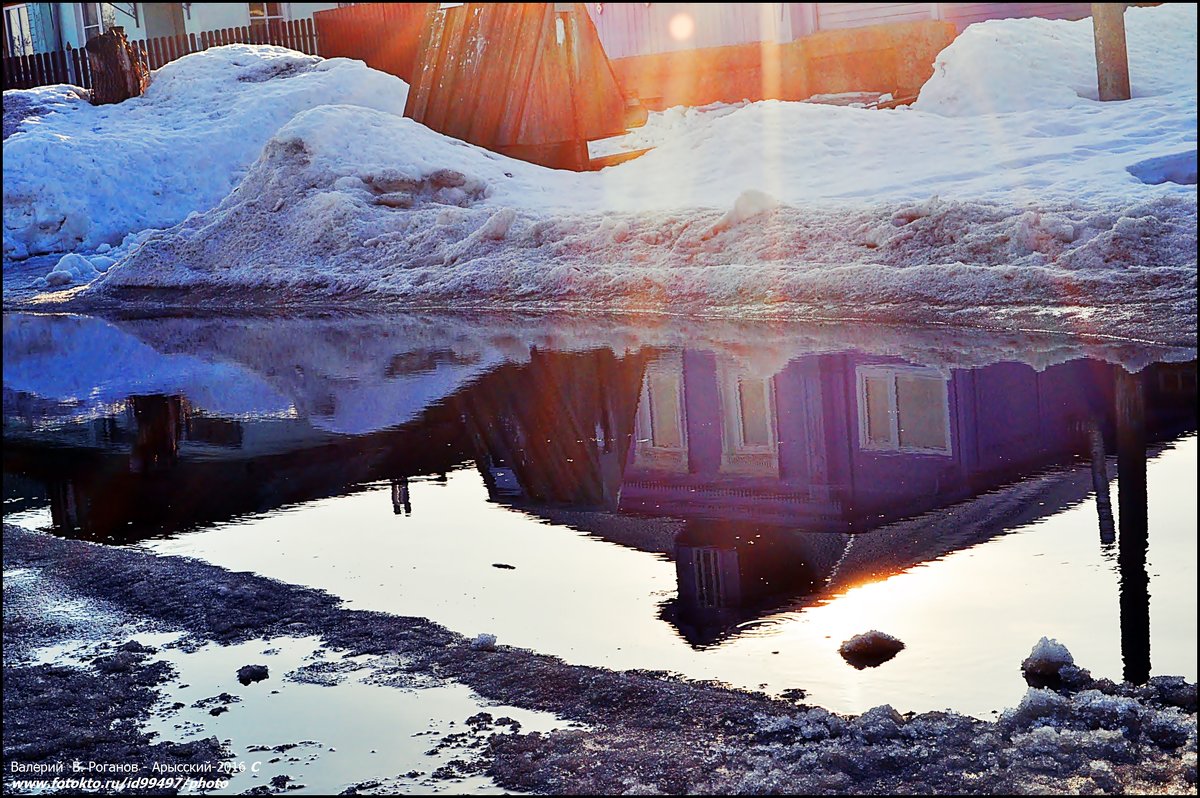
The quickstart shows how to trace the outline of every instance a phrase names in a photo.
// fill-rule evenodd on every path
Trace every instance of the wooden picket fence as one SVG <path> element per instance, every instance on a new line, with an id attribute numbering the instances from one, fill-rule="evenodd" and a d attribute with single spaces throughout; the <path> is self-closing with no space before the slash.
<path id="1" fill-rule="evenodd" d="M 232 44 L 266 44 L 282 46 L 312 55 L 319 55 L 317 30 L 311 19 L 274 21 L 269 25 L 227 28 L 193 34 L 130 41 L 131 45 L 141 53 L 143 62 L 149 69 L 154 70 L 184 55 L 217 46 Z M 69 46 L 65 50 L 22 56 L 10 56 L 3 59 L 4 89 L 22 89 L 67 82 L 90 90 L 92 81 L 86 50 Z"/>

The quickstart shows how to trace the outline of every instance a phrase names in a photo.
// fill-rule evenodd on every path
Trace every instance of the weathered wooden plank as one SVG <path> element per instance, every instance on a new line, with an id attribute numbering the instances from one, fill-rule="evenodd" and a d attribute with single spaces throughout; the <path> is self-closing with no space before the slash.
<path id="1" fill-rule="evenodd" d="M 541 55 L 549 27 L 553 25 L 550 5 L 544 4 L 535 11 L 534 4 L 530 4 L 519 32 L 521 38 L 515 41 L 518 46 L 523 42 L 538 42 L 533 46 L 522 46 L 520 72 L 515 73 L 506 94 L 512 111 L 504 114 L 490 143 L 480 146 L 505 146 L 519 143 L 523 121 L 530 112 L 542 62 Z"/>
<path id="2" fill-rule="evenodd" d="M 414 67 L 408 97 L 406 101 L 405 115 L 419 121 L 425 120 L 427 114 L 429 99 L 432 92 L 440 59 L 440 54 L 444 46 L 445 30 L 445 15 L 439 11 L 429 11 L 417 50 L 423 55 Z"/>
<path id="3" fill-rule="evenodd" d="M 34 85 L 46 85 L 47 81 L 47 73 L 46 66 L 42 58 L 40 53 L 34 53 L 29 58 Z"/>
<path id="4" fill-rule="evenodd" d="M 56 82 L 65 83 L 70 83 L 70 76 L 65 52 L 61 50 L 56 50 L 54 54 L 56 74 Z"/>
<path id="5" fill-rule="evenodd" d="M 535 68 L 529 98 L 520 122 L 515 144 L 522 146 L 535 146 L 559 143 L 578 139 L 571 100 L 569 71 L 565 45 L 565 29 L 562 43 L 558 41 L 558 17 L 552 12 L 553 4 L 547 4 L 548 11 L 538 50 L 538 64 Z"/>
<path id="6" fill-rule="evenodd" d="M 587 141 L 622 134 L 625 130 L 626 100 L 605 54 L 597 32 L 582 4 L 576 4 L 576 10 L 570 16 L 569 30 L 574 39 L 570 52 L 573 59 L 574 85 L 577 89 L 577 124 L 580 137 Z"/>
<path id="7" fill-rule="evenodd" d="M 68 44 L 67 51 L 68 60 L 72 73 L 72 81 L 77 85 L 86 88 L 87 84 L 84 83 L 85 78 L 82 72 L 79 61 L 78 51 Z"/>
<path id="8" fill-rule="evenodd" d="M 496 41 L 506 31 L 511 31 L 512 35 L 504 40 L 502 51 L 497 54 L 507 66 L 501 86 L 506 87 L 499 101 L 481 105 L 467 133 L 467 140 L 477 142 L 495 142 L 506 111 L 507 102 L 514 99 L 522 103 L 528 91 L 514 91 L 513 87 L 528 85 L 533 65 L 534 49 L 517 45 L 531 35 L 538 23 L 538 15 L 528 13 L 525 4 L 506 4 L 504 12 L 494 15 L 495 23 L 485 35 L 490 36 L 489 41 Z"/>
<path id="9" fill-rule="evenodd" d="M 649 152 L 653 147 L 616 153 L 605 156 L 590 159 L 588 166 L 589 170 L 593 171 L 616 165 L 633 160 Z"/>
<path id="10" fill-rule="evenodd" d="M 472 3 L 431 13 L 421 40 L 421 57 L 414 72 L 405 114 L 437 131 L 484 146 L 552 165 L 587 169 L 586 140 L 624 132 L 625 102 L 583 4 L 571 4 L 568 11 L 555 12 L 555 4 L 494 4 Z"/>
<path id="11" fill-rule="evenodd" d="M 308 54 L 315 54 L 317 50 L 316 43 L 316 37 L 311 18 L 306 18 L 299 21 L 299 34 L 301 42 L 301 46 L 296 48 Z"/>
<path id="12" fill-rule="evenodd" d="M 498 35 L 500 31 L 492 30 L 493 26 L 489 23 L 503 16 L 503 12 L 485 13 L 480 4 L 469 4 L 462 7 L 462 27 L 458 36 L 461 48 L 458 54 L 454 78 L 447 95 L 448 102 L 440 131 L 463 140 L 470 140 L 469 133 L 474 115 L 489 104 L 503 102 L 504 92 L 500 91 L 480 94 L 457 84 L 475 79 L 483 72 L 488 56 L 500 48 L 491 47 L 487 34 Z M 479 42 L 489 43 L 483 47 L 477 46 Z"/>
<path id="13" fill-rule="evenodd" d="M 429 76 L 422 76 L 432 80 L 432 89 L 428 97 L 424 118 L 419 121 L 436 130 L 443 131 L 447 112 L 453 94 L 457 89 L 456 79 L 459 60 L 464 45 L 461 35 L 465 22 L 465 11 L 467 5 L 445 9 L 439 12 L 444 26 L 442 37 L 433 65 L 433 73 Z"/>

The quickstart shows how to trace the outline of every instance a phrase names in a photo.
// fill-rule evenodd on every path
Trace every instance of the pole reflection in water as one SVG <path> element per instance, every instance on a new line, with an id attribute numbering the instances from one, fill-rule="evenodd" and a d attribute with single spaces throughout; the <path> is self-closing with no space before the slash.
<path id="1" fill-rule="evenodd" d="M 1149 578 L 1146 567 L 1148 541 L 1146 400 L 1144 388 L 1144 375 L 1117 370 L 1115 399 L 1117 430 L 1119 546 L 1121 648 L 1125 680 L 1137 684 L 1145 683 L 1150 675 L 1150 611 Z"/>

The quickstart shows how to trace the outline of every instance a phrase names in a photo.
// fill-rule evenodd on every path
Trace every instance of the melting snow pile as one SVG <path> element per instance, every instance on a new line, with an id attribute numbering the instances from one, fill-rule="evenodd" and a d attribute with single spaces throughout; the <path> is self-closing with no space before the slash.
<path id="1" fill-rule="evenodd" d="M 408 90 L 403 81 L 347 59 L 326 60 L 277 47 L 233 45 L 185 56 L 156 71 L 146 95 L 116 105 L 92 107 L 70 87 L 46 87 L 25 92 L 5 92 L 5 106 L 26 107 L 23 121 L 4 142 L 3 245 L 5 257 L 71 250 L 93 251 L 102 244 L 115 245 L 131 232 L 178 223 L 190 213 L 211 208 L 233 189 L 275 131 L 300 111 L 333 101 L 401 114 Z"/>
<path id="2" fill-rule="evenodd" d="M 46 283 L 94 283 L 81 300 L 111 301 L 139 295 L 129 289 L 187 289 L 180 302 L 302 303 L 336 299 L 422 306 L 464 305 L 863 318 L 894 323 L 942 323 L 1074 331 L 1175 342 L 1191 340 L 1195 332 L 1195 188 L 1186 181 L 1196 148 L 1195 7 L 1172 5 L 1128 11 L 1136 100 L 1101 104 L 1076 90 L 1084 66 L 1075 55 L 1092 40 L 1091 22 L 999 21 L 970 29 L 939 57 L 938 72 L 915 109 L 879 111 L 804 103 L 766 102 L 665 112 L 634 137 L 656 148 L 639 159 L 595 173 L 569 174 L 518 162 L 445 137 L 368 102 L 310 107 L 274 131 L 241 181 L 217 204 L 166 230 L 141 232 L 90 272 L 77 262 L 58 265 Z M 1042 59 L 1047 50 L 1063 53 L 1062 62 L 1029 83 L 1034 111 L 1006 98 L 1019 80 L 994 67 L 979 75 L 978 63 Z M 993 108 L 972 102 L 977 90 L 999 98 Z M 307 73 L 265 84 L 295 82 L 325 67 L 318 62 Z M 327 98 L 346 103 L 344 91 Z"/>
<path id="3" fill-rule="evenodd" d="M 1093 26 L 1090 18 L 1075 22 L 1032 18 L 1018 21 L 996 20 L 971 25 L 935 59 L 933 77 L 922 87 L 916 109 L 953 116 L 971 116 L 1016 111 L 1043 112 L 1048 109 L 1072 107 L 1090 111 L 1098 94 Z M 1160 98 L 1171 95 L 1195 93 L 1197 52 L 1195 4 L 1171 4 L 1165 9 L 1130 8 L 1124 13 L 1132 95 L 1136 98 Z"/>
<path id="4" fill-rule="evenodd" d="M 231 298 L 278 302 L 335 296 L 389 298 L 415 305 L 565 305 L 641 311 L 708 312 L 715 308 L 786 312 L 807 306 L 892 322 L 998 323 L 1022 309 L 1024 325 L 1108 333 L 1171 337 L 1195 315 L 1195 201 L 1170 192 L 1114 205 L 1083 205 L 1067 202 L 1021 207 L 968 200 L 813 208 L 781 206 L 767 193 L 751 189 L 736 196 L 730 210 L 688 209 L 630 212 L 558 210 L 528 207 L 581 196 L 575 188 L 589 176 L 542 170 L 448 140 L 409 120 L 365 109 L 325 106 L 300 114 L 273 137 L 238 189 L 213 210 L 153 236 L 96 285 L 101 293 L 144 287 L 203 289 Z"/>

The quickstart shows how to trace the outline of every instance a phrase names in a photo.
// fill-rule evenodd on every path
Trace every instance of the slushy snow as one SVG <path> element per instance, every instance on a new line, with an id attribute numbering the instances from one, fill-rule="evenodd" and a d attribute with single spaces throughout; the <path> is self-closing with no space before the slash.
<path id="1" fill-rule="evenodd" d="M 92 283 L 79 302 L 124 302 L 142 289 L 183 289 L 178 302 L 256 305 L 340 301 L 397 305 L 590 309 L 857 319 L 1064 331 L 1195 344 L 1196 195 L 1186 167 L 1196 150 L 1195 6 L 1171 4 L 1127 11 L 1135 100 L 1100 104 L 1083 89 L 1094 77 L 1091 21 L 999 20 L 970 28 L 938 58 L 936 74 L 913 109 L 883 110 L 773 101 L 664 112 L 631 136 L 656 148 L 639 159 L 595 173 L 566 173 L 512 160 L 443 136 L 398 115 L 403 89 L 389 109 L 383 89 L 354 95 L 373 73 L 355 62 L 339 68 L 357 82 L 335 86 L 307 108 L 283 107 L 277 87 L 333 68 L 320 61 L 246 87 L 280 124 L 263 136 L 260 156 L 244 174 L 232 169 L 223 200 L 215 190 L 176 226 L 131 239 L 108 255 L 119 260 L 101 277 L 57 267 L 58 279 Z M 5 236 L 31 251 L 87 249 L 118 234 L 80 238 L 43 230 L 9 205 L 6 185 Z M 9 149 L 37 132 L 49 135 L 73 116 L 59 112 L 26 123 L 5 145 L 5 166 L 31 182 L 45 170 L 26 159 L 10 167 Z M 61 198 L 36 206 L 66 229 L 105 212 L 60 211 Z M 177 72 L 206 71 L 204 58 L 225 58 L 218 49 L 175 61 Z M 121 223 L 128 231 L 163 224 L 146 216 Z M 187 130 L 200 110 L 191 106 L 172 117 Z M 1015 72 L 979 64 L 1032 63 Z"/>
<path id="2" fill-rule="evenodd" d="M 408 86 L 399 79 L 347 59 L 324 59 L 273 46 L 231 45 L 185 56 L 155 71 L 145 96 L 114 105 L 92 107 L 72 87 L 52 86 L 21 92 L 5 92 L 6 126 L 3 166 L 4 257 L 77 250 L 94 251 L 102 244 L 116 245 L 129 233 L 176 224 L 192 212 L 208 210 L 230 192 L 259 155 L 266 141 L 297 113 L 338 98 L 338 102 L 402 114 Z"/>

